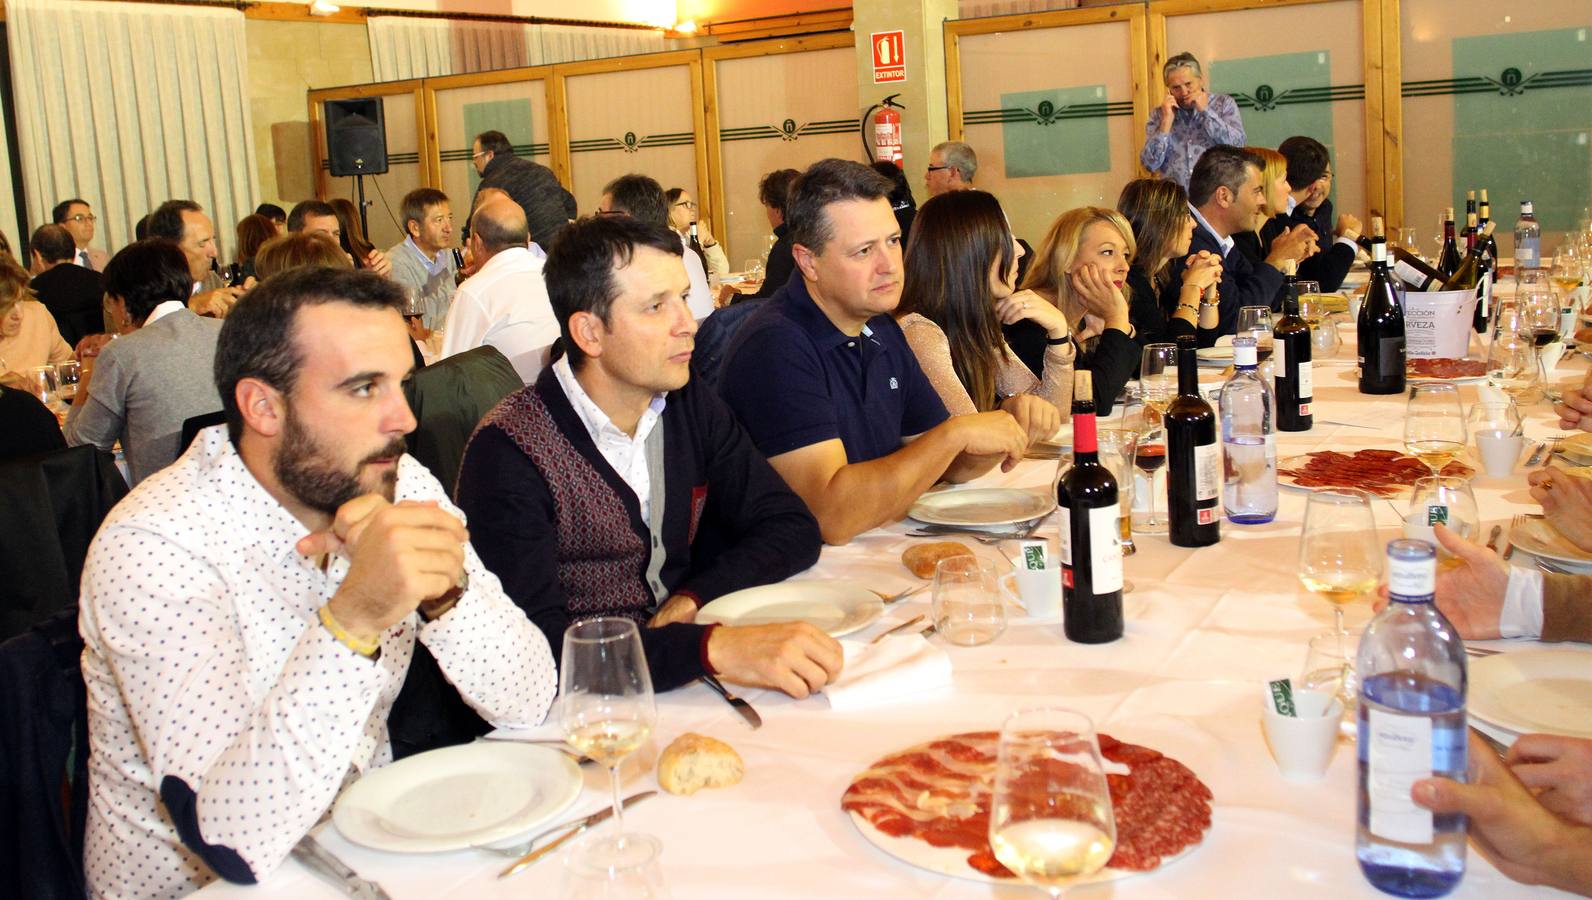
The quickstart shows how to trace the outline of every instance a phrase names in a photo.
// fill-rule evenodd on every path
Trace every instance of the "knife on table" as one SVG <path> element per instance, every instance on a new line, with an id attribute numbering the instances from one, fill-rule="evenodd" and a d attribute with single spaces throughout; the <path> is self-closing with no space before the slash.
<path id="1" fill-rule="evenodd" d="M 505 878 L 516 874 L 542 858 L 568 841 L 592 827 L 605 821 L 613 815 L 612 805 L 605 807 L 571 824 L 569 829 L 545 845 L 530 852 L 499 873 L 498 878 Z M 657 791 L 644 791 L 623 799 L 620 804 L 627 809 L 636 803 L 655 795 Z"/>
<path id="2" fill-rule="evenodd" d="M 1491 530 L 1485 547 L 1496 552 L 1497 548 L 1497 544 L 1502 532 L 1502 524 L 1495 524 Z"/>
<path id="3" fill-rule="evenodd" d="M 742 718 L 755 730 L 761 727 L 762 723 L 760 716 L 748 702 L 732 693 L 714 676 L 706 675 L 702 679 L 705 684 L 729 703 Z"/>
<path id="4" fill-rule="evenodd" d="M 390 896 L 377 883 L 360 878 L 349 866 L 319 844 L 312 834 L 307 834 L 291 849 L 291 855 L 307 868 L 339 887 L 346 895 L 363 900 L 391 900 Z"/>

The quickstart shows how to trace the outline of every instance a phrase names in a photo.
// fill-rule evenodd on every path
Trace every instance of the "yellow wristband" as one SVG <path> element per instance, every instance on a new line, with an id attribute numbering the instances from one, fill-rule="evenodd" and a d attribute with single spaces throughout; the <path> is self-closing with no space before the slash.
<path id="1" fill-rule="evenodd" d="M 319 609 L 318 616 L 321 623 L 338 642 L 357 653 L 368 658 L 374 658 L 380 649 L 379 639 L 365 641 L 357 638 L 350 634 L 337 622 L 328 605 L 324 605 Z"/>

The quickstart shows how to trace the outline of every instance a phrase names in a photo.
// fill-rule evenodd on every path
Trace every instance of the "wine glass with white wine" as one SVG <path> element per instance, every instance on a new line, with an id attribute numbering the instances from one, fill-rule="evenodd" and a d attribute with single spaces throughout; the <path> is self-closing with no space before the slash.
<path id="1" fill-rule="evenodd" d="M 647 742 L 656 719 L 654 691 L 636 623 L 622 617 L 598 617 L 574 623 L 564 633 L 558 704 L 559 723 L 568 744 L 610 769 L 615 829 L 604 839 L 588 845 L 593 860 L 625 858 L 626 850 L 619 772 L 621 761 Z"/>
<path id="2" fill-rule="evenodd" d="M 1336 631 L 1344 631 L 1342 607 L 1377 588 L 1383 572 L 1383 559 L 1377 536 L 1370 494 L 1352 489 L 1314 490 L 1307 499 L 1299 553 L 1299 579 L 1304 588 L 1333 604 Z"/>
<path id="3" fill-rule="evenodd" d="M 989 822 L 989 842 L 996 858 L 1026 883 L 1045 889 L 1052 898 L 1059 898 L 1065 888 L 1091 876 L 1105 866 L 1115 851 L 1115 826 L 1110 794 L 1092 721 L 1083 714 L 1057 707 L 1018 711 L 1006 719 L 1000 735 Z"/>
<path id="4" fill-rule="evenodd" d="M 1412 385 L 1407 403 L 1404 433 L 1404 445 L 1409 454 L 1418 458 L 1428 466 L 1434 476 L 1441 475 L 1443 468 L 1456 459 L 1464 452 L 1467 441 L 1465 418 L 1457 386 L 1449 383 L 1425 383 Z"/>

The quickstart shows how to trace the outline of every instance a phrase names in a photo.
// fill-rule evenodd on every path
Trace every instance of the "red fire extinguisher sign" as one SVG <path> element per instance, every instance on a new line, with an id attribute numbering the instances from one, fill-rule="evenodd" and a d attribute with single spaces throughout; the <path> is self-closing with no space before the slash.
<path id="1" fill-rule="evenodd" d="M 904 31 L 893 31 L 872 33 L 871 40 L 873 63 L 873 80 L 875 84 L 906 81 L 906 73 L 904 55 Z"/>

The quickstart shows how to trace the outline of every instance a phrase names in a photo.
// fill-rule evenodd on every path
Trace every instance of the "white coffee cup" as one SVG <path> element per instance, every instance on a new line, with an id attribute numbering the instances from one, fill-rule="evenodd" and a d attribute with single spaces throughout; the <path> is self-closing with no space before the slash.
<path id="1" fill-rule="evenodd" d="M 1262 700 L 1264 706 L 1263 719 L 1265 733 L 1284 779 L 1291 782 L 1310 782 L 1318 780 L 1324 775 L 1336 747 L 1343 710 L 1342 702 L 1333 694 L 1323 691 L 1305 689 L 1292 691 L 1293 700 L 1297 716 L 1283 716 L 1274 710 L 1268 696 Z"/>
<path id="2" fill-rule="evenodd" d="M 1473 435 L 1477 450 L 1487 475 L 1496 478 L 1507 477 L 1513 473 L 1525 443 L 1525 436 L 1498 430 L 1478 430 Z"/>
<path id="3" fill-rule="evenodd" d="M 1018 569 L 1000 579 L 1001 587 L 1007 598 L 1021 605 L 1030 618 L 1060 617 L 1062 609 L 1061 569 L 1055 567 L 1034 570 Z"/>
<path id="4" fill-rule="evenodd" d="M 1348 302 L 1351 321 L 1357 323 L 1364 300 L 1364 293 L 1350 294 Z"/>

